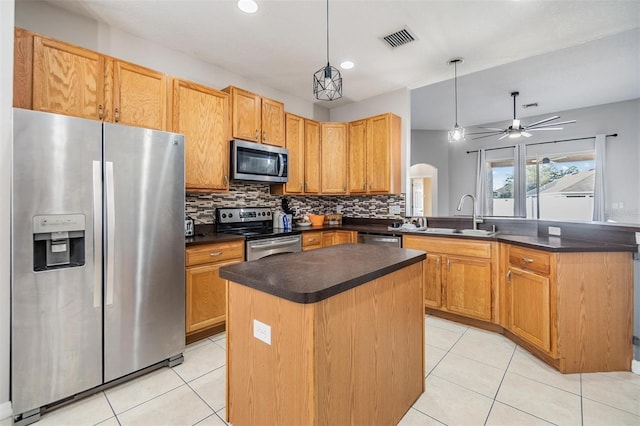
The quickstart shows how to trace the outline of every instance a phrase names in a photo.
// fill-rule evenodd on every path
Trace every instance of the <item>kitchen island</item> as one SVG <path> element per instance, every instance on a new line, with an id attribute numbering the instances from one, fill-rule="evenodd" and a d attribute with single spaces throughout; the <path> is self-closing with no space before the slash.
<path id="1" fill-rule="evenodd" d="M 369 245 L 346 244 L 307 252 L 275 256 L 220 268 L 220 276 L 228 280 L 227 315 L 227 417 L 234 426 L 265 424 L 318 425 L 367 424 L 396 425 L 424 390 L 424 325 L 422 273 L 425 252 Z"/>

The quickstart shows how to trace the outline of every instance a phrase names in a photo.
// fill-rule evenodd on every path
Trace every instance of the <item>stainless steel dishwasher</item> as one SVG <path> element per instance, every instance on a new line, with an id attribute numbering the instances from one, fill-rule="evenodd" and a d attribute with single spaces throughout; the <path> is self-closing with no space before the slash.
<path id="1" fill-rule="evenodd" d="M 383 245 L 384 246 L 398 247 L 398 248 L 402 247 L 402 236 L 400 235 L 371 234 L 367 233 L 358 233 L 358 243 L 363 244 Z"/>

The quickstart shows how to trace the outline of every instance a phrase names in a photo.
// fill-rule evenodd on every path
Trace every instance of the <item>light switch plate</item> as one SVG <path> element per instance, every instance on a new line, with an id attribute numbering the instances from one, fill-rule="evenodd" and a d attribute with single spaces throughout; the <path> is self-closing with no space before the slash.
<path id="1" fill-rule="evenodd" d="M 551 236 L 561 236 L 561 228 L 559 227 L 549 226 L 548 229 L 548 234 Z"/>
<path id="2" fill-rule="evenodd" d="M 636 232 L 635 234 L 636 244 L 639 244 L 640 246 L 640 232 Z"/>
<path id="3" fill-rule="evenodd" d="M 254 319 L 253 322 L 253 334 L 256 339 L 260 340 L 269 345 L 271 345 L 271 328 L 270 326 L 259 321 Z"/>
<path id="4" fill-rule="evenodd" d="M 393 214 L 397 215 L 400 214 L 400 206 L 398 205 L 393 205 L 389 206 L 389 214 Z"/>

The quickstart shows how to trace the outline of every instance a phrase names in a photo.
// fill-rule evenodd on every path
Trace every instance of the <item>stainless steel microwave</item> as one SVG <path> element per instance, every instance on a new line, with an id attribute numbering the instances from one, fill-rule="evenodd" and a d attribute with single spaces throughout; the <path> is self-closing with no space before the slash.
<path id="1" fill-rule="evenodd" d="M 288 174 L 288 150 L 283 148 L 262 144 L 235 139 L 231 141 L 231 179 L 241 181 L 253 181 L 275 183 L 283 183 L 287 182 Z"/>

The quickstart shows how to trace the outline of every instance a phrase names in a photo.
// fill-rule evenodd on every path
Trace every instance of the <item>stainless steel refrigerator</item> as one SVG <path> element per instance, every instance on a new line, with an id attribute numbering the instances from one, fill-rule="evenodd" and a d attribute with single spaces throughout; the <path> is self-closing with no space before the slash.
<path id="1" fill-rule="evenodd" d="M 185 340 L 184 230 L 184 136 L 176 134 L 14 108 L 12 212 L 11 398 L 15 419 L 26 424 L 36 421 L 45 406 L 88 391 L 104 388 L 107 383 L 143 369 L 181 363 Z"/>

